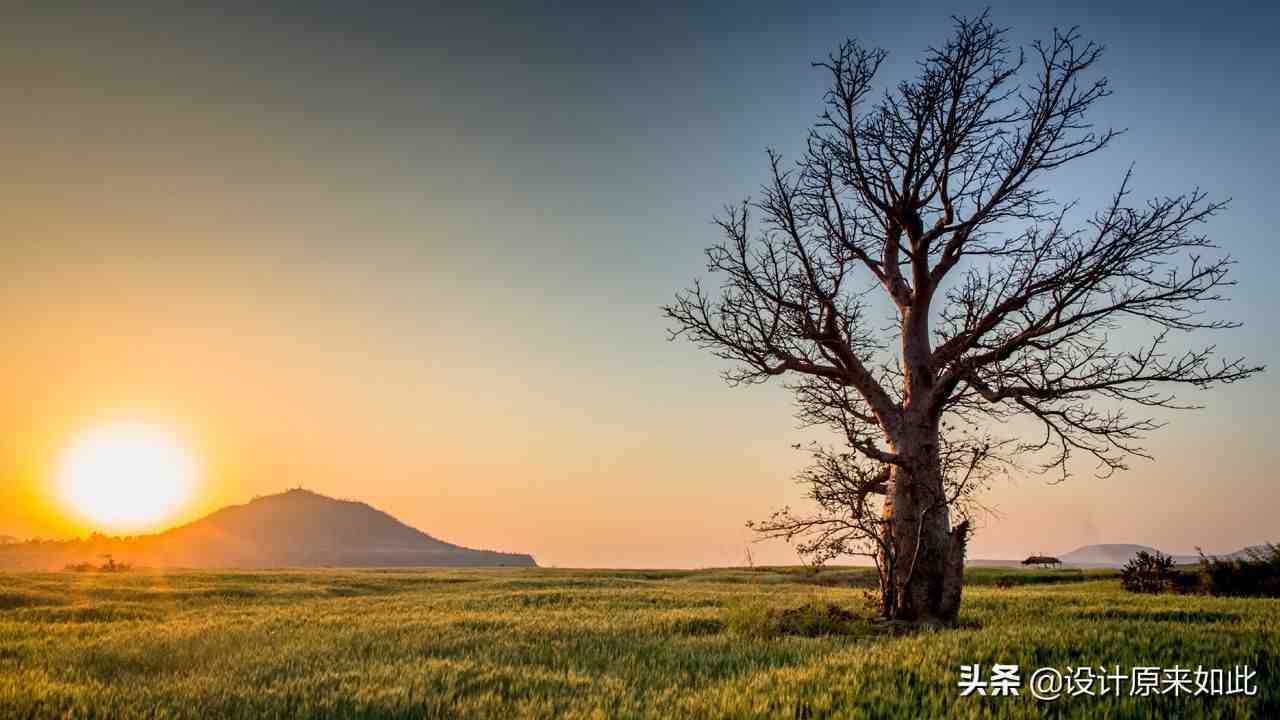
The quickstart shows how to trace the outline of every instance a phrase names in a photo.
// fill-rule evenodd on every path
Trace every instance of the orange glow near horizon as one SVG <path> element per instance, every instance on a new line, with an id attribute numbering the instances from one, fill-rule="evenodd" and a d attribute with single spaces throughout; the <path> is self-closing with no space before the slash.
<path id="1" fill-rule="evenodd" d="M 176 436 L 162 428 L 135 422 L 117 422 L 91 429 L 78 436 L 62 454 L 57 471 L 57 483 L 61 500 L 69 509 L 99 529 L 114 531 L 150 530 L 169 522 L 193 496 L 199 476 L 197 463 Z"/>

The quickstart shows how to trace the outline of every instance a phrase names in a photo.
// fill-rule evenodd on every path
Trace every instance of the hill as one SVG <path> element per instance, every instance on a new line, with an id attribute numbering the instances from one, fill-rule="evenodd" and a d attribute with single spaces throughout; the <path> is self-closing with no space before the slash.
<path id="1" fill-rule="evenodd" d="M 1136 544 L 1095 544 L 1080 547 L 1068 553 L 1056 556 L 1065 567 L 1088 568 L 1120 568 L 1140 551 L 1155 553 L 1157 548 Z M 1016 559 L 974 559 L 966 563 L 973 566 L 1004 567 L 1021 567 L 1022 558 Z M 1176 564 L 1193 564 L 1199 561 L 1199 555 L 1185 555 L 1171 554 Z M 1244 550 L 1218 556 L 1229 558 L 1243 556 Z"/>
<path id="2" fill-rule="evenodd" d="M 247 504 L 225 507 L 197 521 L 156 534 L 124 538 L 95 535 L 87 539 L 62 542 L 29 542 L 0 546 L 0 568 L 32 568 L 59 569 L 70 563 L 93 562 L 101 555 L 111 553 L 116 561 L 149 567 L 223 568 L 304 567 L 535 566 L 532 556 L 473 549 L 447 543 L 401 522 L 390 515 L 361 502 L 339 500 L 297 488 L 280 494 L 256 498 Z"/>
<path id="3" fill-rule="evenodd" d="M 1095 544 L 1081 547 L 1059 557 L 1064 564 L 1082 567 L 1121 567 L 1139 552 L 1144 551 L 1151 553 L 1159 552 L 1156 548 L 1134 544 Z M 1180 564 L 1197 562 L 1199 558 L 1195 555 L 1172 555 L 1175 562 Z"/>

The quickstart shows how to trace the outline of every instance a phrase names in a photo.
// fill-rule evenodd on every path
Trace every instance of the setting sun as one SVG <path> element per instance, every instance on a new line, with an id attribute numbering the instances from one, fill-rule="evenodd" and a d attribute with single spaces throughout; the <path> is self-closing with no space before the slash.
<path id="1" fill-rule="evenodd" d="M 137 423 L 118 423 L 95 428 L 77 437 L 63 454 L 58 472 L 58 480 L 63 500 L 76 512 L 92 522 L 113 530 L 143 529 L 157 524 L 171 517 L 192 494 L 197 476 L 196 463 L 175 436 L 159 428 Z"/>

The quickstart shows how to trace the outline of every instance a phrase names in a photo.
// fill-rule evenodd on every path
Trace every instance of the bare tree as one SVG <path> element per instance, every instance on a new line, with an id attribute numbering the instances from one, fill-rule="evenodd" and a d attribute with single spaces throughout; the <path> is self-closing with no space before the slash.
<path id="1" fill-rule="evenodd" d="M 1093 128 L 1088 111 L 1109 92 L 1106 80 L 1085 78 L 1103 50 L 1073 29 L 1017 50 L 986 16 L 957 20 L 947 44 L 928 50 L 915 79 L 901 82 L 873 102 L 873 82 L 886 54 L 849 41 L 817 66 L 830 74 L 831 86 L 802 158 L 791 168 L 770 150 L 770 177 L 759 200 L 732 206 L 717 221 L 725 240 L 707 250 L 708 270 L 721 278 L 715 289 L 697 282 L 663 309 L 674 330 L 734 365 L 724 375 L 732 385 L 786 376 L 799 401 L 801 419 L 837 428 L 849 452 L 821 452 L 804 476 L 822 512 L 811 521 L 842 515 L 857 525 L 854 536 L 826 524 L 788 525 L 784 517 L 759 526 L 764 533 L 803 536 L 832 552 L 843 552 L 845 538 L 870 538 L 881 570 L 883 613 L 894 619 L 951 621 L 958 613 L 968 521 L 952 522 L 965 455 L 982 471 L 989 461 L 1018 459 L 1067 476 L 1076 457 L 1091 459 L 1103 475 L 1124 468 L 1127 456 L 1146 456 L 1140 438 L 1160 425 L 1154 410 L 1193 407 L 1176 401 L 1171 389 L 1237 382 L 1262 370 L 1242 359 L 1219 359 L 1212 347 L 1177 348 L 1178 334 L 1237 326 L 1204 314 L 1228 285 L 1229 257 L 1203 257 L 1215 247 L 1196 228 L 1225 206 L 1198 190 L 1134 205 L 1127 173 L 1106 208 L 1074 224 L 1075 206 L 1050 197 L 1042 182 L 1053 170 L 1105 149 L 1118 132 Z M 983 439 L 983 430 L 1021 428 L 1014 416 L 1030 418 L 1043 431 L 1003 440 Z M 876 328 L 869 297 L 878 290 L 894 319 L 890 329 Z"/>

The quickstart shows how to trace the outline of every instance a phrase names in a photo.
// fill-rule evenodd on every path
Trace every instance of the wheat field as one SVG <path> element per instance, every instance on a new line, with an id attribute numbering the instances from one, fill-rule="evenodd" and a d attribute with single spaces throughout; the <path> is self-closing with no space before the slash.
<path id="1" fill-rule="evenodd" d="M 743 717 L 992 718 L 1059 717 L 1280 717 L 1280 600 L 1127 595 L 1111 574 L 972 569 L 959 629 L 909 631 L 868 623 L 867 569 L 828 569 L 815 576 L 797 568 L 697 571 L 580 571 L 543 569 L 0 574 L 0 718 L 98 718 Z M 1257 671 L 1257 695 L 1068 697 L 1038 702 L 1025 689 L 1016 697 L 960 697 L 959 666 L 1019 663 L 1024 675 L 1043 665 L 1249 666 Z M 832 624 L 774 622 L 791 610 L 833 605 L 854 614 Z"/>

